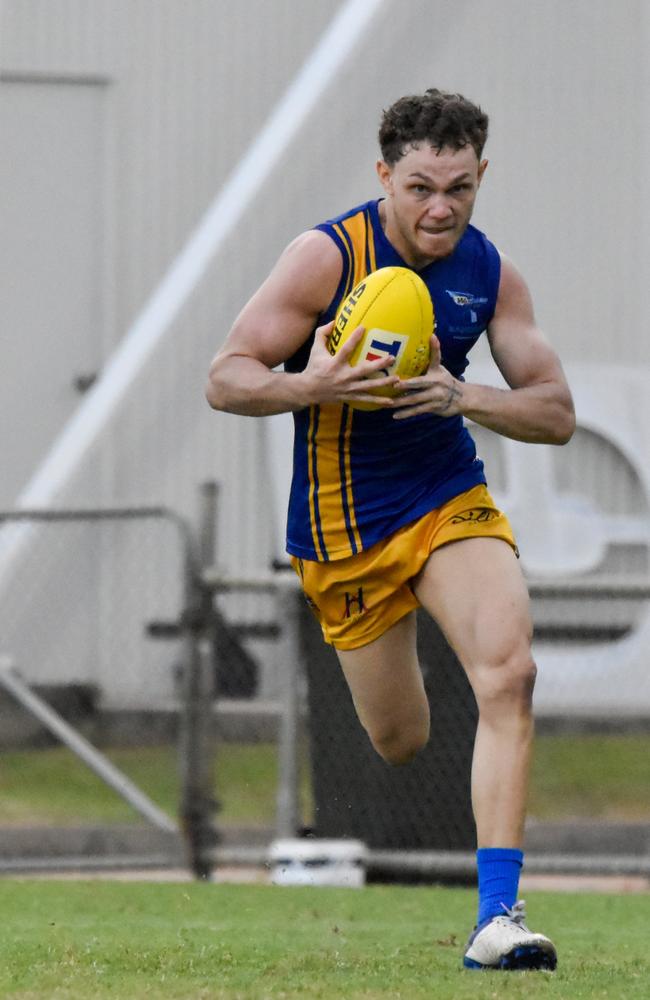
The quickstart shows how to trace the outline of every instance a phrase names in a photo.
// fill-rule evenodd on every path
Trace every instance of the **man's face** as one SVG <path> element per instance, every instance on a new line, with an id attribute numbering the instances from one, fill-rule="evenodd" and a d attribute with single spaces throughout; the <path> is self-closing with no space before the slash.
<path id="1" fill-rule="evenodd" d="M 410 147 L 402 158 L 391 167 L 381 160 L 377 165 L 378 175 L 386 193 L 384 226 L 388 238 L 408 264 L 414 267 L 422 267 L 435 260 L 449 256 L 455 248 L 470 221 L 477 192 L 487 164 L 487 160 L 479 161 L 473 147 L 467 146 L 459 150 L 444 147 L 439 151 L 426 144 Z"/>

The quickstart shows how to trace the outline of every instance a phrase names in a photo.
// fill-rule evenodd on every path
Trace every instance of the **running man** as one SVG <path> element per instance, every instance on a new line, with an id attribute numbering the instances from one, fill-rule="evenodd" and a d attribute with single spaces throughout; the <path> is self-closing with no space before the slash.
<path id="1" fill-rule="evenodd" d="M 403 97 L 383 113 L 379 134 L 381 157 L 376 168 L 384 195 L 298 236 L 284 251 L 264 283 L 245 306 L 210 369 L 207 399 L 215 410 L 257 416 L 293 411 L 295 422 L 294 470 L 288 519 L 287 549 L 327 640 L 335 647 L 359 717 L 376 751 L 390 764 L 406 764 L 425 746 L 429 735 L 429 711 L 416 652 L 415 608 L 421 605 L 439 624 L 467 673 L 480 710 L 472 770 L 472 803 L 477 827 L 478 917 L 463 957 L 466 968 L 556 968 L 556 949 L 546 936 L 529 931 L 517 900 L 533 730 L 532 697 L 535 675 L 528 596 L 508 518 L 494 505 L 464 417 L 516 440 L 562 445 L 571 438 L 575 424 L 572 400 L 558 357 L 536 324 L 528 286 L 514 264 L 469 222 L 487 164 L 483 154 L 489 120 L 480 108 L 460 95 L 430 89 L 423 95 Z M 349 365 L 348 358 L 364 333 L 361 327 L 335 357 L 326 348 L 338 305 L 365 274 L 391 264 L 414 269 L 430 289 L 437 321 L 428 372 L 401 384 L 396 398 L 371 396 L 367 378 L 386 368 L 386 358 Z M 498 389 L 463 380 L 470 349 L 483 333 L 508 388 Z M 399 384 L 391 373 L 377 376 L 371 387 Z M 344 594 L 364 594 L 354 607 L 345 607 Z M 354 402 L 379 402 L 374 411 L 354 409 Z"/>

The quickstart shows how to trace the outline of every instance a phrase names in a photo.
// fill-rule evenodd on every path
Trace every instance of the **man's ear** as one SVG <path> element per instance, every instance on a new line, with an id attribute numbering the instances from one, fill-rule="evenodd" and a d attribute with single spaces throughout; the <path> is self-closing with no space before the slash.
<path id="1" fill-rule="evenodd" d="M 488 166 L 488 159 L 484 159 L 479 163 L 478 174 L 478 184 L 480 185 L 484 174 Z"/>
<path id="2" fill-rule="evenodd" d="M 378 160 L 376 166 L 377 173 L 381 184 L 387 194 L 392 193 L 392 170 L 386 162 L 382 160 Z"/>

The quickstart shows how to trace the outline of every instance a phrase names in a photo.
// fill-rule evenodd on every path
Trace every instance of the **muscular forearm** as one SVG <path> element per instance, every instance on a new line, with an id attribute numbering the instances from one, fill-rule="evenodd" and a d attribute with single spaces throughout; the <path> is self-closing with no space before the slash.
<path id="1" fill-rule="evenodd" d="M 297 411 L 310 403 L 306 378 L 303 373 L 293 374 L 269 370 L 266 366 L 252 358 L 239 356 L 216 359 L 211 368 L 205 396 L 213 409 L 248 416 L 266 416 L 286 412 Z"/>
<path id="2" fill-rule="evenodd" d="M 287 373 L 274 371 L 254 356 L 224 352 L 217 355 L 211 367 L 206 396 L 213 409 L 249 416 L 264 416 L 299 410 L 310 405 L 369 403 L 379 406 L 391 407 L 393 401 L 387 397 L 373 395 L 370 389 L 393 388 L 399 381 L 398 377 L 383 373 L 387 363 L 383 356 L 351 365 L 348 359 L 364 332 L 361 326 L 334 357 L 327 349 L 327 341 L 332 327 L 331 323 L 317 329 L 306 367 L 301 373 Z"/>
<path id="3" fill-rule="evenodd" d="M 542 383 L 515 389 L 502 389 L 470 383 L 457 383 L 459 395 L 458 406 L 464 416 L 498 433 L 516 440 L 534 443 L 563 444 L 569 440 L 575 427 L 575 418 L 571 397 L 562 387 L 552 383 Z"/>

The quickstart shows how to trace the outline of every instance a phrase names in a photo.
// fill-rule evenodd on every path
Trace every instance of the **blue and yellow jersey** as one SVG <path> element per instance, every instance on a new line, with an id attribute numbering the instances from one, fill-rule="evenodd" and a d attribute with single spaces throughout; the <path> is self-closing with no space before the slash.
<path id="1" fill-rule="evenodd" d="M 343 559 L 367 548 L 464 491 L 486 482 L 483 467 L 461 416 L 445 418 L 427 414 L 396 422 L 388 410 L 356 410 L 345 404 L 314 405 L 295 413 L 294 467 L 288 515 L 287 552 L 304 559 L 320 561 Z M 495 247 L 480 231 L 469 225 L 453 254 L 418 271 L 432 295 L 443 365 L 456 377 L 461 379 L 468 363 L 468 353 L 493 317 L 500 278 L 500 257 Z M 319 226 L 338 245 L 343 261 L 342 277 L 332 303 L 318 321 L 319 326 L 333 319 L 341 302 L 365 275 L 384 266 L 408 266 L 385 236 L 379 218 L 377 201 L 371 201 Z M 313 341 L 313 335 L 286 364 L 286 371 L 300 371 L 305 367 Z"/>

